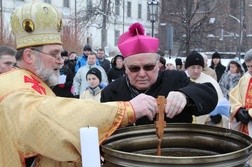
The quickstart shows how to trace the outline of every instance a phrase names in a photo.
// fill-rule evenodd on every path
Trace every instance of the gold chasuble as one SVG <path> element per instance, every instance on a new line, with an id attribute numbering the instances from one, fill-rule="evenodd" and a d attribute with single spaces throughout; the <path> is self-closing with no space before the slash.
<path id="1" fill-rule="evenodd" d="M 26 158 L 36 156 L 35 166 L 44 167 L 58 167 L 81 166 L 81 161 L 80 138 L 79 131 L 81 127 L 93 126 L 98 128 L 99 134 L 99 143 L 103 142 L 107 138 L 120 126 L 125 125 L 129 122 L 135 122 L 133 110 L 129 102 L 114 102 L 101 104 L 91 100 L 84 100 L 80 99 L 56 97 L 49 87 L 35 75 L 25 70 L 14 69 L 0 75 L 0 133 L 1 143 L 0 152 L 0 167 L 24 167 Z"/>
<path id="2" fill-rule="evenodd" d="M 245 109 L 250 110 L 248 109 L 252 108 L 252 79 L 251 77 L 248 84 L 247 93 L 246 91 L 245 105 Z M 249 134 L 248 129 L 248 125 L 242 124 L 241 127 L 240 131 L 241 131 L 246 134 Z"/>
<path id="3" fill-rule="evenodd" d="M 236 87 L 230 91 L 229 96 L 230 96 L 231 110 L 231 126 L 235 127 L 233 128 L 240 131 L 246 134 L 251 136 L 251 134 L 249 134 L 248 125 L 242 124 L 239 122 L 237 123 L 234 118 L 236 113 L 240 108 L 244 108 L 247 110 L 248 110 L 250 116 L 252 117 L 252 79 L 250 74 L 248 73 L 246 73 L 240 80 Z"/>

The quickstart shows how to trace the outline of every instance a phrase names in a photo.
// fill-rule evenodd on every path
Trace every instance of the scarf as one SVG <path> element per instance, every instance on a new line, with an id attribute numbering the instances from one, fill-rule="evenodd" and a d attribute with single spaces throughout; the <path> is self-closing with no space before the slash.
<path id="1" fill-rule="evenodd" d="M 88 89 L 91 95 L 92 94 L 94 96 L 95 96 L 100 93 L 102 89 L 98 86 L 94 88 L 89 87 L 89 89 Z"/>
<path id="2" fill-rule="evenodd" d="M 149 88 L 146 90 L 142 92 L 140 92 L 132 87 L 129 82 L 129 80 L 127 76 L 126 78 L 126 82 L 127 86 L 129 89 L 131 97 L 133 98 L 140 94 L 141 93 L 142 93 L 146 94 L 149 90 L 151 88 Z"/>

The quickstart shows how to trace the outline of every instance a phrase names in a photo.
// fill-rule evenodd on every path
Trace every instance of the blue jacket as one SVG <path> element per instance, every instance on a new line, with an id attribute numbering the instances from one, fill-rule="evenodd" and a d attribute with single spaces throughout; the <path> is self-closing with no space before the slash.
<path id="1" fill-rule="evenodd" d="M 83 55 L 78 56 L 78 58 L 76 62 L 75 69 L 75 74 L 77 72 L 79 68 L 87 64 L 87 57 L 84 53 Z M 96 65 L 100 65 L 98 58 L 96 61 Z"/>

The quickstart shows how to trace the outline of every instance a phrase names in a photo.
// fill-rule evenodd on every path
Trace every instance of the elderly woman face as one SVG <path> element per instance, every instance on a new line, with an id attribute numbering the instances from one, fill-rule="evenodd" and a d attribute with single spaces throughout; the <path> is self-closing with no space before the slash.
<path id="1" fill-rule="evenodd" d="M 125 58 L 125 67 L 126 71 L 125 71 L 129 79 L 131 85 L 138 89 L 139 90 L 146 90 L 150 88 L 156 81 L 158 76 L 159 67 L 158 66 L 158 61 L 159 59 L 156 53 L 142 53 L 134 55 Z"/>

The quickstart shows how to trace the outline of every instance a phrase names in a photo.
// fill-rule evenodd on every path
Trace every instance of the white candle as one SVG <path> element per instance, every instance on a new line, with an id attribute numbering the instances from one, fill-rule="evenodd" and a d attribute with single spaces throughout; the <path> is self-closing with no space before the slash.
<path id="1" fill-rule="evenodd" d="M 101 167 L 100 160 L 99 144 L 98 133 L 98 129 L 95 127 L 85 127 L 80 129 L 80 141 L 81 147 L 82 163 L 82 167 Z"/>

